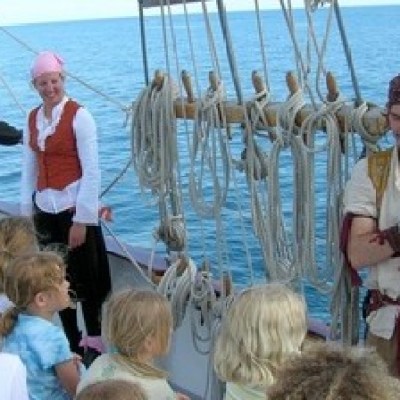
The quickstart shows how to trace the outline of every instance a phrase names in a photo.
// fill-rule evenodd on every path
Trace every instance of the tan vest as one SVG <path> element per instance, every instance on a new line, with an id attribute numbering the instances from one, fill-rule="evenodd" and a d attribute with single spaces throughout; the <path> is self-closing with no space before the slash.
<path id="1" fill-rule="evenodd" d="M 391 148 L 386 150 L 377 152 L 372 154 L 368 157 L 368 175 L 371 180 L 376 191 L 376 196 L 377 218 L 379 220 L 380 211 L 382 200 L 387 184 L 390 172 L 391 158 L 393 148 Z"/>
<path id="2" fill-rule="evenodd" d="M 45 139 L 45 150 L 41 151 L 37 143 L 39 133 L 36 127 L 36 119 L 39 107 L 31 111 L 28 119 L 30 134 L 30 139 L 29 143 L 32 149 L 36 152 L 38 163 L 38 171 L 37 190 L 41 191 L 47 188 L 62 190 L 70 184 L 81 178 L 82 172 L 80 161 L 78 155 L 76 141 L 73 130 L 72 125 L 73 120 L 80 105 L 74 101 L 68 100 L 65 105 L 59 122 L 53 134 Z"/>

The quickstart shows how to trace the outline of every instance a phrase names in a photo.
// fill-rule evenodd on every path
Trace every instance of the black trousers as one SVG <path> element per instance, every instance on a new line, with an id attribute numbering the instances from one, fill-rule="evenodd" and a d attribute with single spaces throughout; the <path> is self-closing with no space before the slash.
<path id="1" fill-rule="evenodd" d="M 61 251 L 65 256 L 67 268 L 67 278 L 70 283 L 70 288 L 81 303 L 83 316 L 88 336 L 98 336 L 101 332 L 101 306 L 111 289 L 111 283 L 108 260 L 103 236 L 100 226 L 87 226 L 86 240 L 82 245 L 75 249 L 69 251 L 67 246 L 68 242 L 69 230 L 72 224 L 73 213 L 69 210 L 56 214 L 52 214 L 37 210 L 34 217 L 35 226 L 37 230 L 41 246 L 52 250 Z M 82 353 L 78 345 L 81 337 L 77 322 L 77 314 L 75 309 L 67 309 L 60 312 L 60 317 L 73 352 Z"/>

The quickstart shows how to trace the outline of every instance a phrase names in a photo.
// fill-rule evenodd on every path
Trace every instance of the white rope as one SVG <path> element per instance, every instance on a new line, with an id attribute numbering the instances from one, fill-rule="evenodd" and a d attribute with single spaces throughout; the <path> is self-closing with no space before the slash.
<path id="1" fill-rule="evenodd" d="M 26 118 L 27 114 L 27 112 L 25 108 L 24 108 L 22 104 L 18 99 L 15 93 L 7 82 L 2 74 L 0 72 L 0 80 L 8 93 L 13 100 L 16 105 L 20 110 L 24 117 Z"/>
<path id="2" fill-rule="evenodd" d="M 320 79 L 322 74 L 326 75 L 326 71 L 324 65 L 324 58 L 326 51 L 329 36 L 333 18 L 333 3 L 330 7 L 326 25 L 325 33 L 323 37 L 321 47 L 319 47 L 314 27 L 314 20 L 310 13 L 316 9 L 314 7 L 309 5 L 309 1 L 305 0 L 305 8 L 308 24 L 308 33 L 309 38 L 314 46 L 316 56 L 318 61 L 317 64 L 315 79 L 315 85 L 316 91 L 321 101 L 324 102 L 324 97 L 321 92 L 320 83 Z"/>
<path id="3" fill-rule="evenodd" d="M 295 117 L 298 111 L 303 107 L 304 103 L 302 92 L 298 91 L 279 107 L 277 115 L 277 121 L 276 138 L 269 153 L 268 162 L 268 180 L 267 203 L 263 211 L 259 197 L 255 196 L 254 185 L 252 192 L 252 217 L 255 231 L 260 240 L 268 274 L 271 280 L 287 281 L 295 279 L 298 273 L 300 258 L 298 254 L 299 248 L 297 242 L 299 234 L 295 232 L 299 225 L 294 219 L 301 213 L 294 212 L 290 242 L 284 220 L 281 200 L 279 178 L 279 156 L 282 150 L 289 147 L 292 153 L 295 179 L 294 186 L 302 188 L 302 184 L 295 184 L 299 178 L 296 171 L 302 170 L 303 159 L 300 148 L 294 139 L 295 123 Z M 303 196 L 295 191 L 293 206 L 301 205 Z"/>
<path id="4" fill-rule="evenodd" d="M 190 302 L 193 284 L 195 281 L 197 269 L 194 262 L 191 258 L 181 257 L 176 260 L 176 262 L 169 266 L 162 278 L 156 290 L 170 300 L 173 318 L 173 325 L 174 329 L 178 328 L 182 323 L 187 305 Z M 185 268 L 183 273 L 180 272 L 182 267 L 181 263 L 185 263 Z"/>
<path id="5" fill-rule="evenodd" d="M 175 86 L 166 74 L 160 87 L 153 83 L 142 90 L 135 104 L 131 136 L 133 165 L 138 176 L 142 191 L 149 188 L 152 194 L 158 197 L 160 217 L 161 224 L 155 234 L 158 239 L 162 239 L 168 247 L 174 250 L 182 251 L 186 245 L 184 224 L 182 218 L 183 214 L 180 191 L 177 184 L 179 178 L 176 133 L 176 124 L 174 110 L 174 101 L 176 97 Z"/>
<path id="6" fill-rule="evenodd" d="M 376 152 L 378 149 L 377 143 L 381 136 L 369 134 L 363 123 L 363 119 L 365 115 L 368 110 L 368 106 L 366 102 L 362 102 L 359 106 L 354 108 L 351 115 L 351 126 L 354 131 L 359 133 L 360 137 L 362 138 L 363 142 L 369 151 Z"/>
<path id="7" fill-rule="evenodd" d="M 258 0 L 254 0 L 256 16 L 257 20 L 258 38 L 259 37 L 260 50 L 262 58 L 262 62 L 264 75 L 264 79 L 267 87 L 269 90 L 269 81 L 267 63 L 267 58 L 265 49 L 266 47 L 264 42 L 264 38 L 262 22 L 260 14 L 259 2 Z"/>
<path id="8" fill-rule="evenodd" d="M 230 152 L 228 140 L 221 122 L 220 113 L 222 102 L 224 98 L 224 91 L 221 81 L 215 91 L 210 87 L 199 103 L 196 112 L 195 126 L 193 136 L 192 155 L 190 167 L 189 182 L 189 193 L 191 202 L 195 210 L 198 215 L 207 218 L 216 217 L 220 214 L 222 206 L 225 204 L 229 185 L 230 175 Z M 209 184 L 207 179 L 211 180 L 212 201 L 206 201 L 207 191 L 210 192 Z"/>
<path id="9" fill-rule="evenodd" d="M 113 238 L 115 242 L 118 246 L 123 252 L 126 257 L 135 268 L 139 274 L 151 287 L 155 288 L 156 285 L 152 282 L 151 277 L 147 276 L 143 270 L 137 262 L 131 255 L 131 254 L 124 244 L 114 233 L 108 225 L 104 220 L 100 220 L 102 227 L 105 228 L 109 235 Z M 154 249 L 153 247 L 149 260 L 148 264 L 148 268 L 151 270 L 153 264 L 154 254 Z"/>
<path id="10" fill-rule="evenodd" d="M 306 247 L 303 256 L 302 264 L 304 269 L 303 273 L 318 290 L 323 293 L 329 293 L 334 271 L 340 261 L 339 242 L 339 230 L 340 218 L 339 211 L 341 206 L 340 201 L 342 189 L 341 175 L 340 130 L 335 115 L 338 110 L 343 106 L 343 100 L 339 100 L 320 107 L 318 111 L 310 114 L 304 121 L 301 127 L 299 137 L 306 138 L 306 142 L 302 142 L 307 155 L 308 172 L 306 174 L 308 181 L 305 185 L 306 191 L 306 203 L 304 223 L 305 227 L 304 231 Z M 326 212 L 326 259 L 323 267 L 316 264 L 316 238 L 315 203 L 314 154 L 327 151 L 327 164 L 325 208 Z M 321 126 L 325 127 L 326 142 L 319 146 L 315 145 L 314 134 Z M 320 200 L 322 193 L 317 193 Z"/>
<path id="11" fill-rule="evenodd" d="M 153 235 L 157 241 L 161 240 L 166 244 L 169 251 L 173 251 L 178 252 L 184 251 L 186 243 L 186 231 L 183 217 L 181 214 L 176 216 L 166 217 L 161 221 L 160 225 L 153 233 Z"/>
<path id="12" fill-rule="evenodd" d="M 265 118 L 264 109 L 267 105 L 269 96 L 267 91 L 265 90 L 256 95 L 253 100 L 249 103 L 247 108 L 243 107 L 245 117 L 244 138 L 245 148 L 242 152 L 241 161 L 236 163 L 237 169 L 246 171 L 246 179 L 249 191 L 251 206 L 251 213 L 253 230 L 260 243 L 262 249 L 265 262 L 269 259 L 268 251 L 265 247 L 266 237 L 268 233 L 267 223 L 268 219 L 264 217 L 266 208 L 265 203 L 260 199 L 266 191 L 266 180 L 268 176 L 268 156 L 259 147 L 256 142 L 255 137 L 259 123 L 262 121 L 263 125 L 267 126 L 268 124 Z M 254 277 L 250 254 L 247 255 L 250 276 L 249 283 L 251 286 L 254 281 Z"/>
<path id="13" fill-rule="evenodd" d="M 313 91 L 308 83 L 307 77 L 309 72 L 302 55 L 299 44 L 297 39 L 295 30 L 295 26 L 292 13 L 291 0 L 288 1 L 288 7 L 286 7 L 284 0 L 280 0 L 281 7 L 290 36 L 294 52 L 296 64 L 298 65 L 298 76 L 300 80 L 301 84 L 303 90 L 307 90 L 307 93 L 309 97 L 313 107 L 316 108 L 316 103 L 314 97 Z"/>

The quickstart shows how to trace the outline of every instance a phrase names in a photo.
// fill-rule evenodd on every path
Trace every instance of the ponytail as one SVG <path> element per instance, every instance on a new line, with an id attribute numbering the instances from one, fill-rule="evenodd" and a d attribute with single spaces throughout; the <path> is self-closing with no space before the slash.
<path id="1" fill-rule="evenodd" d="M 17 307 L 16 306 L 12 306 L 12 307 L 8 309 L 1 315 L 0 322 L 0 337 L 4 337 L 10 334 L 12 331 L 16 323 L 21 310 Z"/>

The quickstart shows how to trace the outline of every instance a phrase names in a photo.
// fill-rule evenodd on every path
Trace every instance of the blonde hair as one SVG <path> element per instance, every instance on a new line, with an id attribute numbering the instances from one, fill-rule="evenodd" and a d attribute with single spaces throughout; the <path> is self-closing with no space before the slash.
<path id="1" fill-rule="evenodd" d="M 98 382 L 91 384 L 86 387 L 76 396 L 76 400 L 148 400 L 148 398 L 139 384 L 123 380 L 112 379 Z"/>
<path id="2" fill-rule="evenodd" d="M 302 297 L 283 285 L 279 284 L 268 284 L 260 286 L 252 287 L 241 292 L 231 305 L 223 319 L 221 328 L 216 341 L 214 357 L 214 368 L 220 379 L 227 382 L 233 382 L 241 384 L 255 384 L 264 386 L 269 385 L 273 382 L 276 368 L 291 354 L 299 351 L 304 340 L 307 330 L 305 301 Z"/>
<path id="3" fill-rule="evenodd" d="M 4 278 L 4 286 L 5 292 L 14 305 L 2 315 L 0 322 L 0 336 L 6 336 L 11 332 L 17 319 L 19 313 L 25 310 L 32 302 L 38 293 L 54 289 L 65 280 L 65 266 L 62 258 L 57 254 L 53 252 L 42 252 L 38 251 L 33 253 L 29 253 L 16 258 L 5 271 Z"/>
<path id="4" fill-rule="evenodd" d="M 12 260 L 19 255 L 23 254 L 24 252 L 31 251 L 37 247 L 37 242 L 35 230 L 32 220 L 30 218 L 22 217 L 8 217 L 0 219 L 0 292 L 4 292 L 4 276 L 5 270 Z"/>
<path id="5" fill-rule="evenodd" d="M 356 400 L 395 400 L 399 398 L 400 388 L 400 382 L 396 378 L 389 376 L 386 365 L 373 348 L 349 347 L 342 347 L 338 344 L 328 343 L 320 343 L 303 351 L 301 355 L 291 357 L 282 365 L 277 374 L 275 383 L 267 389 L 267 399 L 272 400 L 345 400 L 349 399 Z"/>
<path id="6" fill-rule="evenodd" d="M 139 361 L 138 357 L 143 349 L 145 339 L 149 336 L 153 336 L 157 340 L 159 345 L 160 355 L 168 351 L 172 325 L 172 315 L 169 303 L 166 298 L 156 292 L 142 290 L 126 289 L 112 295 L 106 305 L 105 318 L 105 333 L 106 341 L 118 352 L 114 356 L 117 361 L 121 363 L 126 367 L 134 369 L 136 373 L 138 372 L 144 376 L 162 378 L 167 377 L 165 372 L 151 365 Z"/>

